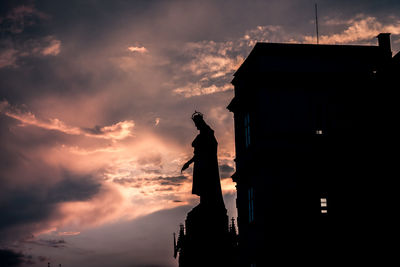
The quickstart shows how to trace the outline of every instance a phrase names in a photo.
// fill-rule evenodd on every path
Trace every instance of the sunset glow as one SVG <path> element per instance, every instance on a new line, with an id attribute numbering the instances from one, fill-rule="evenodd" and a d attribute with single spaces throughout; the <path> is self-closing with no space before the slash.
<path id="1" fill-rule="evenodd" d="M 182 165 L 194 155 L 191 143 L 198 133 L 190 115 L 196 110 L 201 111 L 218 139 L 218 154 L 222 189 L 229 217 L 236 217 L 236 188 L 231 176 L 235 171 L 235 143 L 233 116 L 226 108 L 233 96 L 232 77 L 257 42 L 315 43 L 313 4 L 307 1 L 133 1 L 30 1 L 2 2 L 0 12 L 0 149 L 0 210 L 3 217 L 0 223 L 0 250 L 13 252 L 21 266 L 45 266 L 51 261 L 53 265 L 98 267 L 115 266 L 178 266 L 172 255 L 172 234 L 184 220 L 184 214 L 199 202 L 198 196 L 192 194 L 192 167 L 181 173 Z M 321 44 L 361 44 L 376 45 L 376 34 L 389 31 L 392 35 L 392 51 L 400 50 L 400 5 L 395 1 L 389 6 L 360 5 L 360 1 L 345 2 L 358 8 L 343 9 L 337 4 L 319 0 L 321 31 L 319 38 Z"/>

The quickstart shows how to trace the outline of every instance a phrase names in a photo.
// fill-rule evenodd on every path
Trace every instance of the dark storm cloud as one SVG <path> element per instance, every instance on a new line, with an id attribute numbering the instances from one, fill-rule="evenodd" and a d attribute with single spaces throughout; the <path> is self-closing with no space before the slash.
<path id="1" fill-rule="evenodd" d="M 55 248 L 64 248 L 67 246 L 67 242 L 63 239 L 40 239 L 36 240 L 33 240 L 25 241 L 25 243 L 30 244 L 34 244 L 40 246 Z"/>
<path id="2" fill-rule="evenodd" d="M 10 100 L 18 100 L 23 102 L 30 94 L 32 86 L 38 85 L 36 90 L 36 94 L 45 88 L 42 81 L 53 76 L 51 75 L 45 75 L 36 68 L 31 67 L 35 65 L 38 66 L 42 65 L 39 69 L 44 70 L 48 66 L 48 62 L 56 55 L 60 54 L 61 41 L 57 37 L 52 34 L 42 30 L 43 25 L 49 22 L 50 18 L 48 15 L 36 9 L 32 1 L 16 2 L 6 8 L 3 7 L 0 17 L 0 32 L 1 36 L 0 41 L 0 95 Z M 49 68 L 47 73 L 50 74 L 55 68 Z"/>
<path id="3" fill-rule="evenodd" d="M 0 31 L 3 35 L 12 34 L 17 34 L 22 32 L 28 28 L 33 27 L 38 24 L 42 21 L 48 19 L 48 16 L 44 13 L 36 9 L 32 3 L 32 1 L 27 2 L 27 0 L 25 4 L 21 3 L 17 3 L 20 1 L 10 1 L 9 3 L 4 5 L 0 10 Z"/>
<path id="4" fill-rule="evenodd" d="M 141 181 L 143 181 L 142 179 L 126 178 L 117 178 L 113 179 L 113 182 L 122 185 L 126 185 L 134 187 L 141 187 L 142 185 Z"/>
<path id="5" fill-rule="evenodd" d="M 18 58 L 34 54 L 40 54 L 45 55 L 54 53 L 55 51 L 44 50 L 49 44 L 44 42 L 51 41 L 51 35 L 41 35 L 38 30 L 40 27 L 41 23 L 46 22 L 49 18 L 46 14 L 36 9 L 32 3 L 28 4 L 15 5 L 7 10 L 2 10 L 0 17 L 0 32 L 1 36 L 0 49 L 0 67 L 13 66 L 17 66 L 16 61 Z M 10 57 L 5 57 L 3 52 L 7 52 L 7 50 L 11 52 Z M 10 59 L 10 62 L 6 62 L 5 59 Z"/>
<path id="6" fill-rule="evenodd" d="M 159 181 L 161 185 L 167 185 L 178 186 L 182 184 L 184 182 L 188 180 L 189 179 L 185 176 L 181 175 L 182 176 L 177 176 L 163 177 L 159 177 L 155 180 L 158 181 Z"/>
<path id="7" fill-rule="evenodd" d="M 2 215 L 0 222 L 0 233 L 3 233 L 2 237 L 6 236 L 10 234 L 9 229 L 24 224 L 28 224 L 34 222 L 39 222 L 48 218 L 53 210 L 52 203 L 47 203 L 44 190 L 38 185 L 37 186 L 24 189 L 15 190 L 7 189 L 3 189 L 1 202 L 0 205 L 0 211 Z M 29 233 L 29 232 L 22 234 L 25 235 Z M 20 236 L 16 237 L 20 239 Z"/>
<path id="8" fill-rule="evenodd" d="M 34 258 L 34 256 L 21 253 L 22 252 L 17 252 L 11 249 L 0 249 L 0 266 L 9 267 L 16 267 L 21 266 L 34 265 L 36 262 Z M 37 259 L 39 262 L 43 262 L 43 259 L 48 260 L 47 258 L 42 256 L 38 256 Z"/>
<path id="9" fill-rule="evenodd" d="M 1 266 L 5 266 L 10 267 L 19 266 L 24 262 L 23 258 L 23 254 L 15 252 L 12 250 L 4 249 L 0 249 L 0 262 Z"/>
<path id="10" fill-rule="evenodd" d="M 128 186 L 138 188 L 145 186 L 151 185 L 172 186 L 179 186 L 183 183 L 187 181 L 188 181 L 188 177 L 182 175 L 180 176 L 160 176 L 152 178 L 117 178 L 113 179 L 113 182 L 119 184 L 126 186 Z"/>
<path id="11" fill-rule="evenodd" d="M 170 186 L 171 187 L 162 187 L 154 190 L 157 192 L 166 192 L 170 191 L 171 192 L 175 190 L 174 188 Z"/>
<path id="12" fill-rule="evenodd" d="M 36 224 L 51 218 L 56 215 L 57 208 L 56 204 L 71 201 L 83 201 L 88 200 L 99 192 L 100 184 L 90 176 L 82 176 L 63 171 L 61 179 L 58 183 L 51 185 L 39 181 L 45 181 L 45 179 L 38 179 L 38 183 L 22 188 L 3 188 L 2 196 L 0 199 L 0 213 L 2 214 L 0 222 L 0 233 L 2 233 L 2 237 L 13 238 L 13 234 L 19 236 L 14 236 L 14 238 L 20 238 L 28 234 L 30 230 L 35 230 L 35 226 L 29 224 Z M 5 181 L 12 182 L 13 177 L 7 177 Z M 44 172 L 42 175 L 46 175 Z"/>
<path id="13" fill-rule="evenodd" d="M 220 165 L 219 167 L 221 179 L 225 179 L 230 178 L 233 173 L 235 169 L 232 167 L 226 164 L 222 164 L 224 165 Z"/>
<path id="14" fill-rule="evenodd" d="M 152 174 L 160 174 L 162 173 L 162 169 L 158 169 L 146 168 L 142 168 L 141 171 L 145 172 L 143 173 Z"/>
<path id="15" fill-rule="evenodd" d="M 98 193 L 101 186 L 93 177 L 89 175 L 81 176 L 72 174 L 67 171 L 63 171 L 63 179 L 49 190 L 47 200 L 53 203 L 71 201 L 84 201 L 89 199 Z"/>
<path id="16" fill-rule="evenodd" d="M 6 169 L 15 167 L 18 162 L 24 158 L 22 154 L 17 150 L 12 149 L 13 138 L 10 136 L 10 132 L 9 128 L 13 125 L 14 120 L 8 117 L 4 116 L 0 113 L 0 172 L 6 170 Z M 2 178 L 0 175 L 0 181 L 2 181 L 1 178 Z"/>
<path id="17" fill-rule="evenodd" d="M 29 152 L 62 139 L 55 137 L 47 132 L 44 135 L 43 132 L 37 133 L 31 130 L 29 139 L 26 135 L 19 135 L 11 129 L 16 126 L 16 121 L 0 114 L 0 182 L 2 186 L 2 191 L 0 197 L 0 243 L 6 240 L 23 238 L 30 235 L 31 232 L 39 229 L 46 224 L 46 220 L 50 219 L 57 215 L 57 204 L 69 201 L 81 201 L 88 200 L 99 192 L 100 184 L 96 181 L 94 177 L 88 174 L 79 174 L 64 170 L 48 165 L 40 159 L 31 156 Z"/>

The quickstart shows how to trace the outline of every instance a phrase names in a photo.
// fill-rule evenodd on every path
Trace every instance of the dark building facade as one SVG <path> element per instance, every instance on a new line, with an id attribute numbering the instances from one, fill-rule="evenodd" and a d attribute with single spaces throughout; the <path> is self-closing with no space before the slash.
<path id="1" fill-rule="evenodd" d="M 395 152 L 397 111 L 396 88 L 396 77 L 399 73 L 400 54 L 392 57 L 389 34 L 378 35 L 379 46 L 330 45 L 257 43 L 247 58 L 234 75 L 233 83 L 235 96 L 227 108 L 234 113 L 236 157 L 236 172 L 232 177 L 237 184 L 237 198 L 240 266 L 282 266 L 306 263 L 318 266 L 354 263 L 358 266 L 362 263 L 387 259 L 392 255 L 390 247 L 386 245 L 392 233 L 395 192 L 395 164 L 390 153 Z"/>

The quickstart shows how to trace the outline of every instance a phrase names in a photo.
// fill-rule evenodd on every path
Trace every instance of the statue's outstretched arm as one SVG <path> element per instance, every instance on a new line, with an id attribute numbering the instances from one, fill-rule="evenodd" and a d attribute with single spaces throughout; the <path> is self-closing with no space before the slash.
<path id="1" fill-rule="evenodd" d="M 194 163 L 195 157 L 194 155 L 191 159 L 184 164 L 181 170 L 181 173 L 189 167 L 191 163 L 192 165 L 193 161 Z"/>

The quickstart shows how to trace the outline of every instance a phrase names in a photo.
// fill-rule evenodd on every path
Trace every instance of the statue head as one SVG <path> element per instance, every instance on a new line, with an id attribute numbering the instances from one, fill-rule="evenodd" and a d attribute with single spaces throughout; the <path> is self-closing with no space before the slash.
<path id="1" fill-rule="evenodd" d="M 206 124 L 203 118 L 203 114 L 197 111 L 195 111 L 192 115 L 192 120 L 194 121 L 195 125 L 199 131 L 203 126 L 207 125 Z"/>

